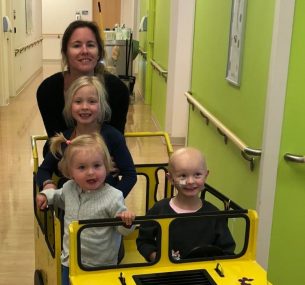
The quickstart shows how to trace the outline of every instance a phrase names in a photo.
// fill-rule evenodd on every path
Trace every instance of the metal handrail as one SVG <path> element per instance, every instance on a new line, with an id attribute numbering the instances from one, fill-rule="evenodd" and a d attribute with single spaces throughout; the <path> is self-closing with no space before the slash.
<path id="1" fill-rule="evenodd" d="M 164 138 L 166 145 L 168 156 L 170 156 L 173 152 L 173 148 L 171 143 L 170 140 L 169 136 L 167 132 L 157 131 L 155 132 L 125 132 L 124 135 L 126 137 L 151 137 L 153 136 L 164 137 Z"/>
<path id="2" fill-rule="evenodd" d="M 167 132 L 157 131 L 155 132 L 128 132 L 124 133 L 125 138 L 130 137 L 163 137 L 165 141 L 167 152 L 169 157 L 173 153 L 173 149 L 172 145 L 170 141 L 170 138 Z M 39 157 L 37 147 L 37 141 L 45 141 L 49 138 L 48 137 L 47 135 L 32 135 L 31 137 L 31 141 L 32 155 L 34 162 L 34 172 L 36 172 L 38 168 L 38 159 Z"/>
<path id="3" fill-rule="evenodd" d="M 286 161 L 298 163 L 305 163 L 305 156 L 303 155 L 293 154 L 289 153 L 285 153 L 284 158 Z"/>
<path id="4" fill-rule="evenodd" d="M 262 153 L 261 149 L 257 149 L 251 148 L 244 142 L 238 137 L 220 121 L 206 109 L 192 96 L 191 92 L 186 92 L 183 94 L 187 97 L 188 103 L 195 107 L 199 110 L 201 115 L 207 120 L 207 124 L 210 121 L 216 126 L 221 135 L 225 136 L 225 141 L 228 139 L 234 143 L 241 151 L 243 158 L 250 162 L 250 166 L 252 171 L 254 167 L 254 158 L 251 156 L 260 157 Z"/>
<path id="5" fill-rule="evenodd" d="M 59 38 L 63 36 L 63 34 L 59 33 L 46 33 L 41 35 L 44 37 L 55 37 Z"/>
<path id="6" fill-rule="evenodd" d="M 41 38 L 33 42 L 22 47 L 18 48 L 14 50 L 15 54 L 15 56 L 19 53 L 21 53 L 29 48 L 30 48 L 40 43 L 43 39 L 44 38 Z"/>
<path id="7" fill-rule="evenodd" d="M 45 141 L 49 138 L 48 137 L 47 135 L 32 135 L 31 138 L 31 142 L 32 156 L 34 165 L 33 170 L 35 172 L 37 172 L 39 164 L 38 160 L 39 158 L 37 146 L 37 141 L 42 140 L 40 141 Z"/>
<path id="8" fill-rule="evenodd" d="M 143 50 L 140 48 L 139 49 L 139 54 L 141 54 L 145 59 L 147 55 L 147 52 Z"/>
<path id="9" fill-rule="evenodd" d="M 157 62 L 152 59 L 151 58 L 150 62 L 153 68 L 157 70 L 162 77 L 166 79 L 164 80 L 167 80 L 167 77 L 168 71 L 162 68 Z"/>

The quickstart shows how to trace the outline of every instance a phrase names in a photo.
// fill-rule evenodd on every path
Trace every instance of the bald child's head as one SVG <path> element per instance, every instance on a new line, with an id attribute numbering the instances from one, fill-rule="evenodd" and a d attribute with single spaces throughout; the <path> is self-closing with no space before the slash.
<path id="1" fill-rule="evenodd" d="M 195 148 L 191 147 L 183 147 L 183 148 L 176 150 L 171 156 L 169 160 L 168 171 L 171 173 L 176 171 L 174 170 L 178 168 L 176 167 L 184 165 L 184 167 L 186 167 L 190 166 L 195 163 L 204 171 L 208 171 L 206 162 L 205 158 L 199 150 Z"/>

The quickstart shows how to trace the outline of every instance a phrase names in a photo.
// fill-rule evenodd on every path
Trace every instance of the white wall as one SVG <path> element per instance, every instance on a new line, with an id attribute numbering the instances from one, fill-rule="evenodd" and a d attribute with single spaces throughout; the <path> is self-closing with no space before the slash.
<path id="1" fill-rule="evenodd" d="M 17 95 L 30 81 L 40 69 L 42 66 L 42 55 L 41 57 L 42 44 L 38 41 L 41 37 L 41 4 L 42 0 L 35 0 L 29 1 L 31 9 L 30 8 L 31 20 L 27 22 L 31 25 L 32 29 L 27 34 L 26 27 L 26 21 L 25 0 L 1 0 L 0 8 L 1 23 L 4 15 L 9 17 L 11 22 L 12 26 L 14 32 L 10 32 L 2 33 L 2 23 L 1 25 L 0 46 L 0 106 L 9 104 L 9 98 Z"/>
<path id="2" fill-rule="evenodd" d="M 170 135 L 171 139 L 174 144 L 184 144 L 187 136 L 188 108 L 188 104 L 183 93 L 190 90 L 192 66 L 193 38 L 195 6 L 195 0 L 183 1 L 185 0 L 172 0 L 171 5 L 169 56 L 167 90 L 166 119 L 166 130 Z"/>
<path id="3" fill-rule="evenodd" d="M 12 19 L 16 31 L 13 35 L 13 46 L 14 50 L 23 48 L 14 58 L 14 71 L 13 75 L 15 83 L 16 96 L 32 78 L 42 67 L 42 41 L 35 45 L 30 45 L 33 43 L 38 41 L 41 37 L 41 0 L 33 0 L 29 3 L 31 3 L 31 15 L 32 13 L 31 22 L 28 24 L 32 27 L 30 32 L 26 32 L 26 23 L 25 0 L 15 0 L 12 7 L 15 12 L 15 19 Z"/>
<path id="4" fill-rule="evenodd" d="M 42 32 L 44 40 L 43 41 L 43 60 L 50 61 L 57 61 L 61 59 L 60 50 L 61 41 L 61 37 L 64 32 L 66 28 L 70 23 L 76 19 L 76 13 L 80 11 L 81 19 L 88 20 L 92 20 L 93 15 L 92 6 L 92 0 L 42 0 Z"/>
<path id="5" fill-rule="evenodd" d="M 7 66 L 6 59 L 7 52 L 6 51 L 6 43 L 7 33 L 3 33 L 2 30 L 2 24 L 1 26 L 0 39 L 0 43 L 4 43 L 0 45 L 0 106 L 8 105 L 9 101 L 9 89 L 8 84 L 9 80 L 8 79 L 7 74 L 5 71 L 5 67 Z M 5 14 L 5 7 L 3 2 L 1 2 L 0 5 L 0 12 L 1 20 L 2 22 L 2 18 Z"/>

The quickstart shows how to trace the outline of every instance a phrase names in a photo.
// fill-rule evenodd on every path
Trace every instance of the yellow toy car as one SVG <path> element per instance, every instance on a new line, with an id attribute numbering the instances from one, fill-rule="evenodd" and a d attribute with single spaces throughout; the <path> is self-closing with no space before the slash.
<path id="1" fill-rule="evenodd" d="M 161 216 L 137 216 L 134 222 L 135 230 L 123 238 L 124 254 L 118 265 L 108 266 L 101 264 L 93 266 L 86 265 L 82 260 L 82 235 L 85 235 L 87 230 L 103 227 L 114 227 L 122 224 L 121 219 L 108 219 L 77 221 L 72 222 L 70 226 L 70 284 L 75 285 L 93 285 L 97 284 L 116 285 L 168 285 L 172 284 L 187 285 L 272 285 L 267 280 L 266 271 L 255 261 L 257 225 L 257 215 L 255 211 L 244 209 L 207 184 L 202 194 L 204 199 L 218 207 L 221 211 L 198 214 L 185 214 Z M 55 210 L 42 211 L 38 210 L 35 204 L 35 198 L 39 190 L 35 183 L 35 176 L 38 166 L 37 142 L 47 140 L 45 136 L 32 136 L 32 148 L 34 163 L 34 189 L 33 193 L 35 220 L 35 247 L 36 255 L 34 281 L 34 285 L 61 285 L 61 263 L 60 259 L 61 249 L 61 226 Z M 172 230 L 178 224 L 183 229 L 192 224 L 204 223 L 214 219 L 225 219 L 235 243 L 235 250 L 229 253 L 212 244 L 199 244 L 195 247 L 189 249 L 187 253 L 178 256 L 173 254 L 172 247 L 173 241 L 177 238 Z M 148 210 L 157 200 L 157 193 L 160 182 L 164 185 L 163 197 L 173 197 L 173 189 L 165 177 L 165 181 L 159 181 L 158 171 L 166 171 L 167 163 L 161 164 L 137 164 L 136 168 L 138 175 L 142 175 L 147 179 L 145 209 Z M 148 225 L 153 225 L 156 230 L 155 240 L 157 245 L 157 258 L 152 262 L 146 260 L 139 252 L 137 246 L 137 239 L 139 235 L 139 230 Z M 130 133 L 125 136 L 161 136 L 167 148 L 168 156 L 173 152 L 167 133 L 157 132 L 155 133 Z M 191 240 L 194 234 L 190 230 L 189 237 Z"/>
<path id="2" fill-rule="evenodd" d="M 154 285 L 184 284 L 188 285 L 199 284 L 214 285 L 219 284 L 223 285 L 244 284 L 259 285 L 268 284 L 266 273 L 255 261 L 255 245 L 256 223 L 257 218 L 254 211 L 230 210 L 219 213 L 196 215 L 182 215 L 162 217 L 137 217 L 135 223 L 138 227 L 148 222 L 154 222 L 159 229 L 157 241 L 159 246 L 156 261 L 148 262 L 141 256 L 137 249 L 136 242 L 138 235 L 138 228 L 132 234 L 124 238 L 125 256 L 117 266 L 101 266 L 90 267 L 83 264 L 81 254 L 81 238 L 87 229 L 121 225 L 121 221 L 115 220 L 75 221 L 70 226 L 70 279 L 72 285 L 81 284 L 121 284 Z M 206 219 L 218 219 L 220 215 L 228 219 L 229 226 L 236 242 L 236 251 L 230 255 L 223 255 L 220 248 L 208 245 L 195 248 L 190 250 L 190 254 L 179 259 L 173 258 L 170 245 L 173 238 L 170 229 L 177 221 L 187 223 L 196 220 L 202 222 Z"/>

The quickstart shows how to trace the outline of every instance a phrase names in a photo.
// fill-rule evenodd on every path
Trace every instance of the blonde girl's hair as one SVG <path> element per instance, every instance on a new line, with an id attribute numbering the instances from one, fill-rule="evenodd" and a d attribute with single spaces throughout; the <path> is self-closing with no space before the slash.
<path id="1" fill-rule="evenodd" d="M 66 92 L 65 97 L 65 105 L 63 111 L 63 115 L 66 122 L 67 126 L 74 127 L 76 123 L 72 116 L 72 106 L 73 98 L 76 92 L 81 88 L 87 86 L 91 86 L 95 88 L 97 94 L 99 105 L 98 123 L 102 124 L 104 122 L 110 120 L 111 116 L 111 110 L 108 103 L 107 98 L 107 92 L 104 86 L 100 81 L 98 77 L 94 76 L 81 76 L 73 82 Z"/>
<path id="2" fill-rule="evenodd" d="M 112 164 L 111 157 L 109 153 L 108 149 L 103 139 L 99 133 L 96 133 L 80 135 L 71 140 L 67 140 L 62 133 L 60 133 L 50 139 L 50 150 L 54 156 L 60 160 L 58 165 L 59 169 L 65 177 L 70 178 L 70 173 L 69 169 L 73 156 L 81 149 L 90 149 L 90 151 L 98 151 L 103 155 L 105 168 L 108 175 L 112 168 Z"/>

